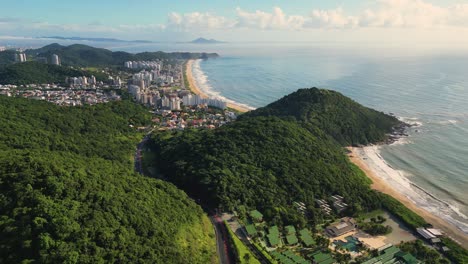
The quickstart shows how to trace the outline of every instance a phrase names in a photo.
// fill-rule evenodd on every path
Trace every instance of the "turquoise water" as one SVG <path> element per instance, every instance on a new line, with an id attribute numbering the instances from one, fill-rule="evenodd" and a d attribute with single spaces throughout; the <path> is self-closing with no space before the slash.
<path id="1" fill-rule="evenodd" d="M 274 48 L 267 51 L 261 49 L 257 55 L 248 50 L 243 54 L 237 50 L 231 55 L 199 62 L 195 65 L 194 73 L 202 89 L 214 96 L 218 96 L 256 108 L 274 101 L 300 88 L 314 86 L 336 90 L 367 106 L 389 113 L 393 113 L 404 120 L 418 125 L 409 130 L 409 137 L 402 141 L 381 149 L 381 155 L 394 169 L 399 171 L 427 195 L 432 195 L 448 206 L 443 209 L 443 214 L 448 214 L 451 222 L 468 234 L 468 131 L 468 53 L 410 54 L 394 52 L 380 54 L 376 52 L 367 53 L 362 50 L 352 51 L 338 48 L 320 48 L 314 47 L 307 50 L 302 46 L 296 49 L 292 47 L 275 52 Z M 427 207 L 431 207 L 432 199 L 415 201 Z M 431 211 L 440 212 L 441 208 L 434 204 Z"/>

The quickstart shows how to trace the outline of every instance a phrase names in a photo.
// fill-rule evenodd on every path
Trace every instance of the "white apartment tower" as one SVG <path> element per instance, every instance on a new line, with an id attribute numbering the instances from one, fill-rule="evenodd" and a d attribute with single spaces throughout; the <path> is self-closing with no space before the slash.
<path id="1" fill-rule="evenodd" d="M 60 59 L 58 55 L 54 54 L 51 56 L 51 64 L 56 65 L 61 65 Z"/>

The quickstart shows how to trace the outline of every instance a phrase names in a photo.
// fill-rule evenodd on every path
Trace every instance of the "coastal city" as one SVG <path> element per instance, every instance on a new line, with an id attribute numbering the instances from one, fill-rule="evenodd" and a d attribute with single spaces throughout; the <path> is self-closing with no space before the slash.
<path id="1" fill-rule="evenodd" d="M 323 264 L 468 264 L 468 226 L 467 165 L 468 99 L 467 50 L 464 40 L 468 27 L 468 5 L 406 0 L 351 3 L 339 7 L 331 1 L 281 3 L 287 8 L 262 9 L 269 4 L 214 2 L 207 7 L 181 1 L 176 5 L 151 1 L 141 4 L 111 3 L 92 2 L 94 12 L 89 12 L 89 3 L 43 1 L 25 7 L 13 0 L 1 5 L 8 17 L 0 18 L 0 28 L 11 36 L 0 34 L 0 249 L 0 263 L 73 263 Z M 449 39 L 447 49 L 436 46 Z"/>
<path id="2" fill-rule="evenodd" d="M 162 59 L 153 61 L 126 61 L 123 65 L 125 69 L 138 72 L 133 74 L 125 73 L 118 76 L 109 75 L 105 81 L 98 81 L 94 75 L 88 76 L 68 76 L 60 83 L 17 85 L 9 84 L 0 84 L 0 95 L 22 97 L 37 100 L 44 100 L 62 106 L 73 106 L 90 105 L 121 100 L 122 93 L 128 93 L 135 101 L 152 109 L 154 114 L 153 125 L 162 129 L 172 130 L 173 129 L 182 130 L 186 128 L 204 128 L 211 129 L 216 128 L 235 120 L 237 116 L 236 111 L 227 109 L 227 105 L 225 101 L 194 94 L 185 86 L 189 83 L 184 81 L 184 69 L 185 61 L 172 61 L 166 64 Z M 40 62 L 60 66 L 62 61 L 58 55 L 52 54 L 49 60 L 42 57 L 38 58 Z M 27 61 L 27 57 L 23 51 L 14 52 L 15 63 L 23 63 Z"/>

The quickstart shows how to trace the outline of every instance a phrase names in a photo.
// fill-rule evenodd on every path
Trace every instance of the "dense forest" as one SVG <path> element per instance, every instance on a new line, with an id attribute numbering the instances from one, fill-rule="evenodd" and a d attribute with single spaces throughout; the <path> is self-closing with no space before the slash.
<path id="1" fill-rule="evenodd" d="M 108 76 L 99 72 L 91 72 L 83 70 L 75 69 L 69 67 L 47 64 L 32 61 L 20 63 L 12 64 L 0 68 L 0 84 L 26 85 L 31 84 L 44 84 L 57 83 L 55 84 L 65 83 L 65 79 L 68 77 L 74 77 L 85 76 L 89 77 L 93 75 L 96 77 L 97 81 L 107 81 Z"/>
<path id="2" fill-rule="evenodd" d="M 52 54 L 56 54 L 60 56 L 62 65 L 68 66 L 89 67 L 98 67 L 123 66 L 125 61 L 167 59 L 203 59 L 207 58 L 218 57 L 218 54 L 212 53 L 201 53 L 179 52 L 166 53 L 164 52 L 145 52 L 136 54 L 119 51 L 114 52 L 106 49 L 98 48 L 80 44 L 75 44 L 68 46 L 64 46 L 54 43 L 38 49 L 30 49 L 25 51 L 29 58 L 41 57 L 50 58 Z M 0 52 L 0 65 L 12 62 L 14 54 L 10 51 Z"/>
<path id="3" fill-rule="evenodd" d="M 309 89 L 301 89 L 274 102 L 264 107 L 250 112 L 243 116 L 245 118 L 256 116 L 275 116 L 285 118 L 293 119 L 307 129 L 318 127 L 337 141 L 344 146 L 374 143 L 374 142 L 383 141 L 392 128 L 402 124 L 396 118 L 363 106 L 335 91 L 315 88 Z"/>
<path id="4" fill-rule="evenodd" d="M 209 263 L 216 260 L 214 235 L 210 222 L 200 207 L 172 184 L 138 175 L 133 172 L 132 162 L 134 147 L 141 137 L 132 127 L 147 124 L 150 119 L 147 109 L 127 101 L 73 108 L 63 108 L 46 102 L 1 96 L 0 101 L 0 203 L 0 263 L 169 263 Z"/>
<path id="5" fill-rule="evenodd" d="M 273 117 L 257 117 L 237 121 L 230 125 L 224 126 L 214 131 L 186 131 L 173 135 L 169 132 L 165 133 L 158 133 L 153 136 L 153 148 L 158 154 L 157 165 L 170 180 L 193 196 L 202 200 L 214 207 L 219 206 L 232 210 L 244 206 L 261 210 L 267 219 L 288 223 L 299 223 L 302 219 L 292 205 L 295 200 L 314 206 L 314 198 L 325 198 L 334 194 L 341 194 L 352 204 L 353 210 L 371 210 L 379 207 L 377 195 L 368 188 L 370 183 L 360 170 L 348 161 L 341 147 L 326 135 L 318 130 L 313 134 L 295 123 L 286 121 Z"/>
<path id="6" fill-rule="evenodd" d="M 385 208 L 391 211 L 414 227 L 426 224 L 424 220 L 390 197 L 373 191 L 369 188 L 370 180 L 356 166 L 349 161 L 341 145 L 348 140 L 355 142 L 375 142 L 382 139 L 397 122 L 391 117 L 364 107 L 335 92 L 313 88 L 300 90 L 285 98 L 303 98 L 296 101 L 282 99 L 272 104 L 276 110 L 270 110 L 266 107 L 244 115 L 237 121 L 213 131 L 192 131 L 158 133 L 152 136 L 151 147 L 157 156 L 155 163 L 163 175 L 185 191 L 213 207 L 242 211 L 246 207 L 261 210 L 266 219 L 277 223 L 305 225 L 305 218 L 293 207 L 293 202 L 304 202 L 308 207 L 308 219 L 314 223 L 320 222 L 324 217 L 315 206 L 315 199 L 329 197 L 335 194 L 341 195 L 350 206 L 346 214 L 350 215 L 379 208 Z M 388 123 L 376 126 L 368 122 L 375 119 L 388 120 Z M 352 121 L 338 122 L 339 118 Z M 340 129 L 344 125 L 349 129 Z M 307 114 L 297 114 L 296 111 Z M 349 107 L 341 108 L 344 104 Z"/>

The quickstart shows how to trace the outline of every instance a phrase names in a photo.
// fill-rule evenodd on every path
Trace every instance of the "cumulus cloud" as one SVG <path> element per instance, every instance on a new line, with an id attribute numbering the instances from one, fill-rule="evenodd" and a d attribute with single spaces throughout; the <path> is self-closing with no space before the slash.
<path id="1" fill-rule="evenodd" d="M 421 28 L 444 27 L 468 27 L 468 4 L 460 4 L 447 7 L 442 7 L 420 0 L 379 0 L 375 6 L 353 15 L 348 14 L 341 8 L 326 10 L 312 10 L 309 15 L 302 16 L 296 15 L 286 15 L 279 7 L 275 7 L 272 12 L 257 11 L 253 12 L 248 12 L 238 8 L 237 11 L 236 26 L 240 27 L 264 29 L 292 29 L 323 28 L 349 28 L 362 27 Z"/>
<path id="2" fill-rule="evenodd" d="M 203 13 L 197 12 L 181 14 L 174 12 L 169 14 L 167 23 L 166 28 L 173 30 L 177 30 L 184 31 L 195 29 L 203 30 L 210 29 L 221 29 L 228 28 L 232 27 L 233 22 L 225 17 L 213 15 L 209 13 Z"/>
<path id="3" fill-rule="evenodd" d="M 5 17 L 0 17 L 0 30 L 12 32 L 58 32 L 69 32 L 111 33 L 120 34 L 125 33 L 132 34 L 136 33 L 143 34 L 148 34 L 160 32 L 172 32 L 217 31 L 241 29 L 258 30 L 306 31 L 313 29 L 342 29 L 365 28 L 423 28 L 428 29 L 449 27 L 454 28 L 468 28 L 468 4 L 459 4 L 448 6 L 442 6 L 430 3 L 425 0 L 378 0 L 366 9 L 351 14 L 342 8 L 323 10 L 316 9 L 311 10 L 304 15 L 287 14 L 279 7 L 275 7 L 271 10 L 265 11 L 260 10 L 254 11 L 249 11 L 239 8 L 234 9 L 234 16 L 230 18 L 210 13 L 197 12 L 187 13 L 181 13 L 173 12 L 168 14 L 167 21 L 163 24 L 134 24 L 108 25 L 101 23 L 79 24 L 55 24 L 42 21 L 36 21 Z"/>

